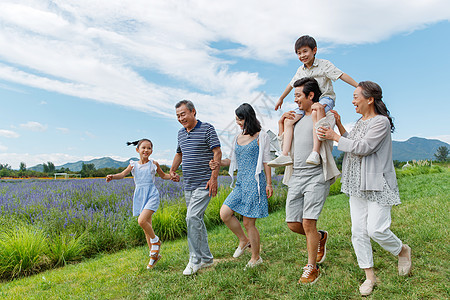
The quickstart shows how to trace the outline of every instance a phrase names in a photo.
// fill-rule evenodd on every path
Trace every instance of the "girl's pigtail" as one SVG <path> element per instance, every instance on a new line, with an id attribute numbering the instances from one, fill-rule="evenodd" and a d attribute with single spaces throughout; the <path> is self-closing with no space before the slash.
<path id="1" fill-rule="evenodd" d="M 132 145 L 137 146 L 140 140 L 139 140 L 132 142 L 128 142 L 126 143 L 128 147 L 129 146 Z"/>

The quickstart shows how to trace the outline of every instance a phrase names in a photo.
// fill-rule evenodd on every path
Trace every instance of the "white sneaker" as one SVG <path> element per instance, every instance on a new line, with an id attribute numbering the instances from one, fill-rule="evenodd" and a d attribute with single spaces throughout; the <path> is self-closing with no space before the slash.
<path id="1" fill-rule="evenodd" d="M 256 266 L 261 264 L 263 263 L 263 259 L 261 257 L 255 262 L 253 262 L 249 261 L 244 269 L 244 271 L 248 269 L 256 267 Z"/>
<path id="2" fill-rule="evenodd" d="M 251 246 L 250 242 L 248 242 L 242 249 L 238 246 L 235 251 L 233 255 L 234 258 L 238 258 L 239 257 L 244 253 L 245 249 Z"/>
<path id="3" fill-rule="evenodd" d="M 276 167 L 292 165 L 293 163 L 291 156 L 281 155 L 280 156 L 273 160 L 268 163 L 268 166 L 272 167 Z"/>
<path id="4" fill-rule="evenodd" d="M 196 273 L 201 268 L 201 264 L 194 264 L 190 262 L 189 262 L 186 267 L 184 271 L 183 270 L 183 275 L 192 275 Z"/>
<path id="5" fill-rule="evenodd" d="M 320 156 L 318 152 L 314 151 L 307 157 L 306 163 L 314 165 L 319 165 L 320 163 Z"/>

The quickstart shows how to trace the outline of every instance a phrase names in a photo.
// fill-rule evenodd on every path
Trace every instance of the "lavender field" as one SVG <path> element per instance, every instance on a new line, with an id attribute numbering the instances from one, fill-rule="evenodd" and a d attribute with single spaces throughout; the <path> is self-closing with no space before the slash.
<path id="1" fill-rule="evenodd" d="M 23 262 L 23 254 L 19 253 L 22 246 L 25 251 L 35 251 L 28 255 L 30 260 L 28 273 L 91 256 L 101 252 L 110 252 L 129 247 L 145 244 L 145 238 L 142 230 L 137 223 L 136 217 L 132 217 L 132 198 L 134 190 L 134 183 L 132 177 L 106 183 L 102 177 L 97 179 L 43 180 L 0 180 L 0 257 L 0 277 L 28 274 L 22 265 L 18 267 L 14 261 Z M 156 233 L 163 239 L 174 239 L 185 235 L 185 209 L 182 182 L 163 181 L 158 177 L 156 182 L 161 198 L 160 208 L 153 218 L 153 225 Z M 224 200 L 231 190 L 229 187 L 231 180 L 229 176 L 220 176 L 219 181 L 219 194 L 211 200 L 205 215 L 205 222 L 208 227 L 220 224 L 219 210 Z M 286 189 L 281 183 L 279 177 L 273 177 L 275 194 L 270 201 L 269 206 L 271 211 L 282 207 Z M 38 240 L 35 244 L 29 245 L 30 240 Z"/>
<path id="2" fill-rule="evenodd" d="M 106 183 L 104 179 L 64 180 L 28 180 L 6 181 L 0 182 L 0 210 L 2 215 L 8 215 L 31 224 L 46 227 L 51 224 L 50 232 L 57 232 L 68 231 L 74 234 L 88 229 L 101 227 L 103 223 L 107 223 L 108 230 L 116 231 L 124 219 L 131 217 L 132 197 L 134 189 L 133 178 L 127 178 L 122 180 Z M 162 201 L 178 201 L 183 195 L 181 184 L 157 178 L 157 187 L 161 191 Z"/>

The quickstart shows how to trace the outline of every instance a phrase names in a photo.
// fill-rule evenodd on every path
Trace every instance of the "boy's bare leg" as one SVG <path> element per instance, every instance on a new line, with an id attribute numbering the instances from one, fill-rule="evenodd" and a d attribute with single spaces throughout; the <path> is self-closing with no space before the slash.
<path id="1" fill-rule="evenodd" d="M 321 118 L 325 117 L 325 114 L 323 110 L 314 110 L 312 111 L 313 129 L 313 151 L 317 152 L 318 154 L 320 151 L 321 141 L 318 139 L 316 131 L 315 126 L 318 120 L 323 119 Z"/>
<path id="2" fill-rule="evenodd" d="M 271 167 L 276 167 L 292 165 L 293 161 L 289 154 L 291 148 L 293 137 L 294 127 L 295 123 L 301 119 L 303 115 L 299 114 L 295 114 L 293 119 L 287 119 L 289 118 L 284 119 L 283 123 L 279 123 L 280 131 L 284 133 L 283 140 L 283 145 L 281 150 L 282 152 L 280 156 L 274 159 L 267 164 Z"/>
<path id="3" fill-rule="evenodd" d="M 324 106 L 318 103 L 314 103 L 312 107 L 312 111 L 313 131 L 313 149 L 307 160 L 307 163 L 316 165 L 320 164 L 320 157 L 319 152 L 320 154 L 321 141 L 318 139 L 317 134 L 315 128 L 316 123 L 325 116 L 325 113 Z"/>

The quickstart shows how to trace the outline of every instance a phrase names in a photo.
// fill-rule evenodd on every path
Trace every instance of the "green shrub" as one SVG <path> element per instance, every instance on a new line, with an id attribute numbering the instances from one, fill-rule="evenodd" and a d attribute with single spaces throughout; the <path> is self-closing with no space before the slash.
<path id="1" fill-rule="evenodd" d="M 47 256 L 51 262 L 53 266 L 59 266 L 66 265 L 67 262 L 79 260 L 86 247 L 83 242 L 86 233 L 79 236 L 63 233 L 48 239 L 48 247 Z"/>
<path id="2" fill-rule="evenodd" d="M 44 267 L 48 266 L 44 253 L 46 252 L 47 248 L 46 238 L 42 230 L 25 224 L 20 224 L 9 229 L 4 229 L 0 234 L 0 277 L 7 277 L 12 278 L 33 273 Z"/>
<path id="3" fill-rule="evenodd" d="M 170 240 L 175 239 L 181 237 L 185 235 L 187 231 L 185 218 L 186 214 L 186 207 L 181 201 L 173 203 L 161 203 L 159 210 L 153 215 L 152 220 L 152 225 L 155 232 L 162 240 Z"/>
<path id="4" fill-rule="evenodd" d="M 205 224 L 208 229 L 214 227 L 215 225 L 222 224 L 222 221 L 220 217 L 220 209 L 223 203 L 232 190 L 230 187 L 223 187 L 218 190 L 218 192 L 216 196 L 211 198 L 210 202 L 205 212 L 205 216 L 204 218 Z"/>
<path id="5" fill-rule="evenodd" d="M 423 165 L 414 165 L 407 168 L 400 170 L 396 170 L 397 179 L 398 178 L 400 178 L 410 176 L 414 176 L 424 174 L 442 173 L 444 170 L 442 167 L 434 165 L 433 166 Z"/>
<path id="6" fill-rule="evenodd" d="M 269 213 L 271 213 L 280 209 L 284 207 L 285 205 L 286 198 L 287 194 L 287 186 L 281 186 L 281 185 L 276 188 L 274 186 L 274 189 L 272 197 L 268 198 L 268 207 Z"/>
<path id="7" fill-rule="evenodd" d="M 334 183 L 330 186 L 329 196 L 332 196 L 337 195 L 341 193 L 341 177 L 338 177 Z"/>
<path id="8" fill-rule="evenodd" d="M 124 231 L 128 246 L 137 246 L 142 245 L 147 242 L 146 241 L 145 233 L 138 223 L 138 217 L 130 217 L 126 222 L 126 226 Z M 154 220 L 154 218 L 156 214 L 152 216 Z"/>
<path id="9" fill-rule="evenodd" d="M 85 246 L 83 256 L 90 257 L 98 253 L 105 252 L 111 253 L 127 247 L 126 246 L 128 241 L 125 239 L 125 235 L 123 231 L 119 230 L 113 230 L 106 226 L 101 224 L 96 228 L 91 228 L 85 231 L 85 235 L 83 236 L 82 241 Z"/>

